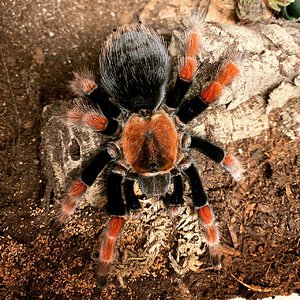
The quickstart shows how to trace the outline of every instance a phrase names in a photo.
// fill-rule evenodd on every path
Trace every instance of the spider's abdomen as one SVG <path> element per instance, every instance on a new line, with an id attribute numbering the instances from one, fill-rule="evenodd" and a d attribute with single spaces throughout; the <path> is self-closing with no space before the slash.
<path id="1" fill-rule="evenodd" d="M 177 158 L 178 140 L 178 136 L 174 125 L 168 116 L 163 112 L 159 112 L 148 118 L 141 117 L 138 115 L 133 115 L 130 120 L 126 123 L 122 139 L 122 143 L 125 159 L 136 173 L 147 175 L 158 173 L 165 173 L 170 171 L 174 166 Z"/>
<path id="2" fill-rule="evenodd" d="M 105 90 L 113 99 L 116 102 L 126 109 L 137 113 L 141 109 L 154 109 L 160 104 L 164 97 L 165 93 L 165 88 L 168 81 L 170 66 L 168 52 L 161 37 L 151 30 L 140 24 L 128 26 L 122 27 L 110 36 L 103 49 L 99 59 L 100 67 L 101 84 Z"/>

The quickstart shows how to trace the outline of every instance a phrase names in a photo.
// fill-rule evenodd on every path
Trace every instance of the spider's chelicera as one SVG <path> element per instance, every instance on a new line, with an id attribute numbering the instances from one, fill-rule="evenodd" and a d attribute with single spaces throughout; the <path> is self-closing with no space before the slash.
<path id="1" fill-rule="evenodd" d="M 212 264 L 216 269 L 221 267 L 221 254 L 218 230 L 213 212 L 208 203 L 208 198 L 202 186 L 198 171 L 190 154 L 190 149 L 198 150 L 231 173 L 235 180 L 241 180 L 243 171 L 241 166 L 234 156 L 226 152 L 221 148 L 200 137 L 187 132 L 185 125 L 197 116 L 219 97 L 224 86 L 230 83 L 239 73 L 236 63 L 229 59 L 222 65 L 214 78 L 204 87 L 200 93 L 191 99 L 185 97 L 199 68 L 198 57 L 201 47 L 201 19 L 197 16 L 192 16 L 184 34 L 184 50 L 180 59 L 178 75 L 174 87 L 166 94 L 170 71 L 170 61 L 167 48 L 162 38 L 150 29 L 138 24 L 121 27 L 108 38 L 100 55 L 100 85 L 96 84 L 93 74 L 87 70 L 75 73 L 75 77 L 70 86 L 74 93 L 88 100 L 92 105 L 77 105 L 66 112 L 63 119 L 73 124 L 88 126 L 112 138 L 91 160 L 82 172 L 81 177 L 69 188 L 67 196 L 63 199 L 60 212 L 56 219 L 56 225 L 61 227 L 73 212 L 79 200 L 104 169 L 108 167 L 106 210 L 110 217 L 102 238 L 98 257 L 97 276 L 106 277 L 114 261 L 116 243 L 122 229 L 126 215 L 138 215 L 141 208 L 139 200 L 134 191 L 134 182 L 138 183 L 140 190 L 148 197 L 155 195 L 165 196 L 172 184 L 172 192 L 169 196 L 169 212 L 171 216 L 178 215 L 183 204 L 184 180 L 188 179 L 191 190 L 192 201 L 196 212 L 203 226 Z"/>

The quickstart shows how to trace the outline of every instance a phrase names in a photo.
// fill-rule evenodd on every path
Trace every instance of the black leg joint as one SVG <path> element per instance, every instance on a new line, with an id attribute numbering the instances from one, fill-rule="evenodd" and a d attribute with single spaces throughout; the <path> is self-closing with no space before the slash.
<path id="1" fill-rule="evenodd" d="M 182 177 L 181 175 L 177 175 L 172 178 L 173 180 L 174 189 L 172 195 L 170 196 L 169 203 L 171 205 L 182 205 L 184 201 L 183 200 L 183 192 L 184 188 L 183 184 Z"/>
<path id="2" fill-rule="evenodd" d="M 120 216 L 124 216 L 126 213 L 126 211 L 122 196 L 122 181 L 123 177 L 121 175 L 117 174 L 111 172 L 108 176 L 107 185 L 107 195 L 106 212 L 110 215 Z"/>
<path id="3" fill-rule="evenodd" d="M 104 131 L 101 131 L 101 134 L 105 134 L 106 135 L 111 136 L 116 133 L 119 127 L 119 122 L 114 119 L 110 118 L 109 117 L 107 126 Z"/>
<path id="4" fill-rule="evenodd" d="M 225 156 L 225 151 L 221 148 L 213 144 L 208 141 L 197 136 L 191 136 L 191 142 L 190 147 L 198 150 L 211 159 L 215 162 L 217 163 L 221 163 L 223 160 Z"/>
<path id="5" fill-rule="evenodd" d="M 89 94 L 85 96 L 95 103 L 99 105 L 104 115 L 109 118 L 115 118 L 121 113 L 121 109 L 114 104 L 109 100 L 109 96 L 99 87 L 97 87 Z"/>
<path id="6" fill-rule="evenodd" d="M 182 79 L 179 77 L 178 76 L 174 87 L 169 93 L 167 97 L 166 104 L 168 106 L 173 108 L 177 108 L 179 106 L 190 87 L 192 83 L 192 81 L 186 81 Z"/>
<path id="7" fill-rule="evenodd" d="M 199 174 L 197 170 L 193 164 L 187 169 L 183 172 L 188 176 L 191 188 L 193 205 L 196 207 L 200 207 L 204 205 L 208 202 L 208 198 L 203 188 Z"/>
<path id="8" fill-rule="evenodd" d="M 177 113 L 177 115 L 183 123 L 187 123 L 200 114 L 209 106 L 208 104 L 204 102 L 200 96 L 198 96 L 187 102 L 182 105 Z"/>
<path id="9" fill-rule="evenodd" d="M 90 186 L 93 184 L 97 177 L 109 162 L 112 161 L 112 157 L 109 154 L 107 149 L 103 149 L 93 158 L 92 158 L 87 166 L 83 171 L 81 175 L 81 179 L 86 185 Z"/>
<path id="10" fill-rule="evenodd" d="M 127 210 L 128 214 L 130 211 L 131 210 L 139 210 L 141 207 L 139 200 L 135 194 L 134 191 L 134 181 L 129 179 L 126 179 L 124 186 L 124 193 L 126 202 Z"/>

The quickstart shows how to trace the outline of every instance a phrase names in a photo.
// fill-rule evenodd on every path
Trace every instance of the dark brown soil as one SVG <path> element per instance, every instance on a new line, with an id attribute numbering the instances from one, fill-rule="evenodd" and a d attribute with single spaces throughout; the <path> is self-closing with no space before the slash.
<path id="1" fill-rule="evenodd" d="M 96 68 L 101 41 L 116 26 L 132 22 L 143 8 L 145 3 L 130 2 L 94 1 L 15 1 L 9 0 L 0 3 L 0 94 L 0 167 L 0 250 L 1 254 L 0 271 L 0 299 L 225 299 L 235 296 L 256 299 L 269 295 L 283 295 L 300 291 L 299 273 L 300 257 L 299 243 L 300 219 L 299 203 L 300 187 L 300 173 L 299 140 L 291 141 L 275 129 L 263 132 L 260 136 L 229 145 L 233 153 L 242 148 L 242 156 L 247 172 L 247 179 L 239 186 L 234 185 L 228 177 L 216 175 L 211 163 L 204 166 L 207 175 L 204 181 L 220 224 L 224 246 L 223 270 L 217 272 L 210 269 L 207 253 L 203 258 L 204 266 L 198 273 L 190 272 L 181 277 L 171 268 L 166 259 L 164 272 L 151 271 L 150 275 L 133 279 L 126 277 L 123 287 L 117 278 L 111 278 L 107 287 L 102 290 L 96 287 L 93 264 L 90 255 L 105 218 L 100 208 L 87 207 L 71 222 L 74 227 L 85 224 L 88 214 L 94 235 L 69 232 L 55 239 L 49 232 L 48 224 L 52 213 L 48 205 L 53 199 L 44 199 L 45 188 L 50 184 L 43 175 L 40 148 L 42 115 L 43 107 L 58 100 L 71 98 L 66 85 L 71 78 L 73 70 L 83 65 Z"/>

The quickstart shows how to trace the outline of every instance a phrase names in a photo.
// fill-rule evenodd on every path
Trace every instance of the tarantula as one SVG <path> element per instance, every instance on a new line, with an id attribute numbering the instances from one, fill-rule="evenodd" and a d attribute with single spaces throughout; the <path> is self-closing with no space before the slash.
<path id="1" fill-rule="evenodd" d="M 72 124 L 88 126 L 110 138 L 82 171 L 81 176 L 69 189 L 62 203 L 60 211 L 55 222 L 60 228 L 75 210 L 77 203 L 103 170 L 107 167 L 107 197 L 106 210 L 110 218 L 102 235 L 98 258 L 97 273 L 98 277 L 107 277 L 114 260 L 117 240 L 120 234 L 127 215 L 138 216 L 141 208 L 140 202 L 134 191 L 134 183 L 137 182 L 139 189 L 148 197 L 155 195 L 164 197 L 170 189 L 168 210 L 171 216 L 177 216 L 183 203 L 184 184 L 182 180 L 188 179 L 190 187 L 193 205 L 203 227 L 213 267 L 217 269 L 221 267 L 221 254 L 218 229 L 212 209 L 208 203 L 208 198 L 202 186 L 199 174 L 190 154 L 190 149 L 196 149 L 226 169 L 237 181 L 242 178 L 243 170 L 237 159 L 219 147 L 202 138 L 187 131 L 187 124 L 218 99 L 224 86 L 230 83 L 240 72 L 238 66 L 233 60 L 227 59 L 220 67 L 217 73 L 210 82 L 206 84 L 200 93 L 191 99 L 185 97 L 199 69 L 199 55 L 201 48 L 201 18 L 194 14 L 190 19 L 184 33 L 184 45 L 178 69 L 178 75 L 173 88 L 166 92 L 170 77 L 171 65 L 166 45 L 162 38 L 151 29 L 147 28 L 140 23 L 121 27 L 111 34 L 104 45 L 99 59 L 100 85 L 96 84 L 93 74 L 87 70 L 74 73 L 75 78 L 70 84 L 74 93 L 90 102 L 90 105 L 77 105 L 65 112 L 64 119 Z"/>

